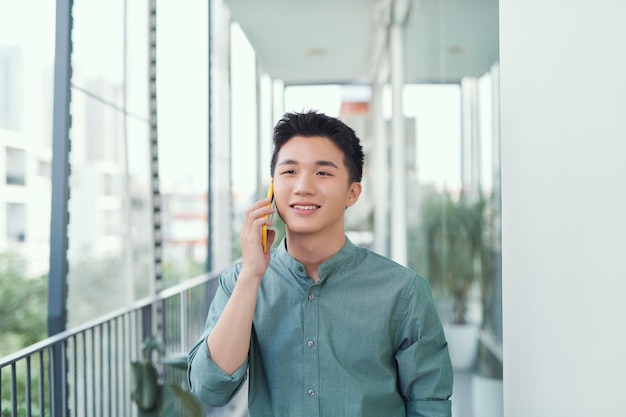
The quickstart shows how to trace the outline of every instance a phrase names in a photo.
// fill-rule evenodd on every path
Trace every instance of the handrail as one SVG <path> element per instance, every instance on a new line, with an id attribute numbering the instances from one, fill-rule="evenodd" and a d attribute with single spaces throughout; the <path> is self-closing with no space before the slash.
<path id="1" fill-rule="evenodd" d="M 198 276 L 171 287 L 162 290 L 158 294 L 138 300 L 127 306 L 105 314 L 93 320 L 77 326 L 73 328 L 46 338 L 16 352 L 6 356 L 0 359 L 0 368 L 7 366 L 53 345 L 85 331 L 108 322 L 116 318 L 148 306 L 154 303 L 175 295 L 199 285 L 209 282 L 219 276 L 219 273 L 214 272 L 210 272 Z"/>
<path id="2" fill-rule="evenodd" d="M 134 388 L 132 365 L 145 356 L 144 343 L 148 337 L 157 336 L 164 357 L 149 359 L 159 361 L 164 358 L 176 357 L 178 351 L 184 352 L 202 333 L 204 321 L 217 287 L 218 273 L 210 272 L 195 277 L 73 328 L 56 334 L 0 359 L 0 395 L 3 401 L 0 413 L 16 417 L 20 415 L 61 415 L 88 417 L 111 415 L 136 415 L 135 405 L 129 392 Z M 168 366 L 161 369 L 159 376 L 165 386 L 180 385 L 185 379 L 185 368 Z M 211 409 L 211 415 L 234 416 L 226 410 Z M 163 327 L 153 331 L 151 324 L 156 319 L 163 323 Z"/>
<path id="3" fill-rule="evenodd" d="M 481 330 L 479 334 L 479 340 L 488 351 L 493 354 L 493 355 L 502 365 L 503 361 L 503 349 L 501 345 L 496 340 L 492 333 L 485 330 Z"/>

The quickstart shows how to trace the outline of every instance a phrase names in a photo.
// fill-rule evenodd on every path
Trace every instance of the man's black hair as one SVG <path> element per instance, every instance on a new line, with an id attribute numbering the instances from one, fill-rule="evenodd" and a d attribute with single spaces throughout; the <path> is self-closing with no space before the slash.
<path id="1" fill-rule="evenodd" d="M 360 182 L 362 178 L 364 155 L 360 141 L 353 130 L 339 119 L 314 111 L 298 113 L 287 113 L 279 120 L 274 129 L 273 136 L 274 149 L 271 162 L 271 175 L 273 176 L 277 161 L 278 154 L 282 146 L 289 140 L 295 136 L 310 137 L 322 137 L 327 138 L 340 148 L 344 155 L 344 162 L 350 174 L 351 182 Z"/>

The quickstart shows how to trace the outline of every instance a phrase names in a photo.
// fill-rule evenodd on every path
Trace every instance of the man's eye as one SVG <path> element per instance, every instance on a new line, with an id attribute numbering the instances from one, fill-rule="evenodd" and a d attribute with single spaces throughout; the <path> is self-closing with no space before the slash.
<path id="1" fill-rule="evenodd" d="M 323 176 L 330 176 L 331 174 L 325 171 L 320 171 L 319 170 L 318 175 Z"/>

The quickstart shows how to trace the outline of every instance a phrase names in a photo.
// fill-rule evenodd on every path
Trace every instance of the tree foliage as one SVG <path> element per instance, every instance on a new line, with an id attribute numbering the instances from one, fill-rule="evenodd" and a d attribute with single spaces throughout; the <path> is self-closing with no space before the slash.
<path id="1" fill-rule="evenodd" d="M 47 285 L 45 276 L 29 277 L 25 275 L 24 261 L 16 253 L 10 252 L 0 253 L 0 318 L 0 335 L 0 358 L 44 339 L 47 335 Z"/>

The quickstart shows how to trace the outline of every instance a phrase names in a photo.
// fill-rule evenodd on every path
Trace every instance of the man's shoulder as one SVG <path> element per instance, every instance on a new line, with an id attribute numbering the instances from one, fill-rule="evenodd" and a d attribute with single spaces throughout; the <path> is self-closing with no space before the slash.
<path id="1" fill-rule="evenodd" d="M 355 258 L 355 264 L 362 268 L 364 268 L 373 273 L 378 273 L 387 275 L 394 278 L 410 280 L 424 280 L 425 278 L 417 272 L 408 267 L 402 265 L 388 257 L 363 247 L 357 247 L 357 255 Z"/>

